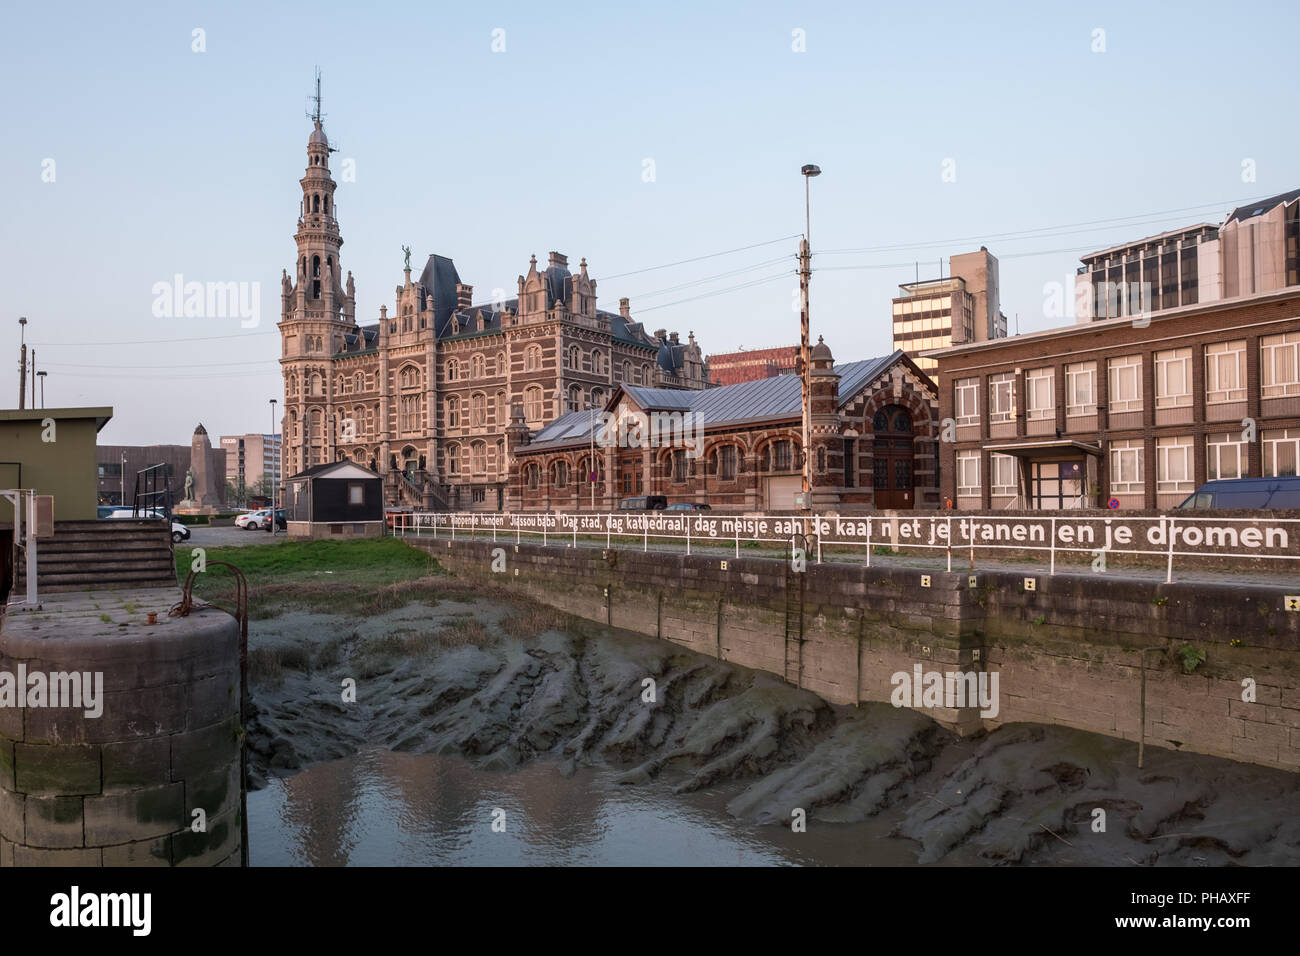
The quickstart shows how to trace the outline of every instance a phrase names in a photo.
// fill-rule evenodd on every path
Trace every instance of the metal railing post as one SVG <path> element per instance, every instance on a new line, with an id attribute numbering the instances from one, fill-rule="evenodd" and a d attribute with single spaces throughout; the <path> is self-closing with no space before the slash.
<path id="1" fill-rule="evenodd" d="M 1174 556 L 1174 543 L 1176 532 L 1176 519 L 1171 517 L 1169 520 L 1168 537 L 1168 549 L 1166 583 L 1172 583 L 1172 572 Z"/>
<path id="2" fill-rule="evenodd" d="M 1052 516 L 1051 521 L 1050 563 L 1049 575 L 1054 575 L 1055 571 L 1055 551 L 1056 529 L 1056 518 Z"/>

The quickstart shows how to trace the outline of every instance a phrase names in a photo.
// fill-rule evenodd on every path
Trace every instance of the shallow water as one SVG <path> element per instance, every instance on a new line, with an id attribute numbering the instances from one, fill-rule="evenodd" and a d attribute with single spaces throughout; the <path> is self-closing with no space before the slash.
<path id="1" fill-rule="evenodd" d="M 509 774 L 477 770 L 462 758 L 373 750 L 315 766 L 291 777 L 271 780 L 265 789 L 248 794 L 250 858 L 254 866 L 515 865 L 903 865 L 915 862 L 914 844 L 885 836 L 886 821 L 846 825 L 808 823 L 807 832 L 794 834 L 789 826 L 759 826 L 733 819 L 723 807 L 736 788 L 677 795 L 663 785 L 623 786 L 613 783 L 613 771 L 584 769 L 566 778 L 551 761 L 537 761 Z M 503 833 L 492 830 L 495 809 L 505 810 Z"/>

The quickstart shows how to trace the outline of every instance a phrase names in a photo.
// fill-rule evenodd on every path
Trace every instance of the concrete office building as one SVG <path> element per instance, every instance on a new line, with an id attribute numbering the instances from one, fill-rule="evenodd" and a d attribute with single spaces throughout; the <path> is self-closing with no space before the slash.
<path id="1" fill-rule="evenodd" d="M 937 374 L 937 362 L 923 353 L 952 345 L 986 341 L 1005 337 L 1007 333 L 1006 317 L 1000 310 L 998 260 L 982 246 L 979 251 L 950 257 L 950 277 L 900 285 L 901 295 L 893 299 L 892 310 L 893 346 L 905 352 L 932 378 Z"/>

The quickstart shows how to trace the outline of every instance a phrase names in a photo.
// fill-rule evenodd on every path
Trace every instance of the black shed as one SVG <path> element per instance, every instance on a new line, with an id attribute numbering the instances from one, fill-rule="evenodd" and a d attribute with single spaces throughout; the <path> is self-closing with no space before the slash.
<path id="1" fill-rule="evenodd" d="M 340 461 L 311 467 L 287 479 L 285 485 L 284 508 L 291 535 L 295 530 L 292 525 L 299 522 L 299 531 L 315 530 L 301 527 L 303 523 L 313 526 L 378 522 L 382 529 L 383 515 L 382 479 L 376 472 L 350 461 Z M 360 529 L 340 529 L 334 533 L 365 533 Z"/>

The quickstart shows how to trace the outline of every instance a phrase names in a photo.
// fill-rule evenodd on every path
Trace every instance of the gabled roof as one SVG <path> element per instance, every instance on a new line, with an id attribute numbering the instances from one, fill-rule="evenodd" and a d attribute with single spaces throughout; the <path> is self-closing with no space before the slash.
<path id="1" fill-rule="evenodd" d="M 701 419 L 707 428 L 800 416 L 802 411 L 802 388 L 799 374 L 786 374 L 706 390 L 686 391 L 626 385 L 617 388 L 601 411 L 613 410 L 624 395 L 644 411 L 690 411 Z M 900 349 L 886 356 L 836 365 L 834 369 L 839 376 L 840 408 L 848 403 L 865 387 L 900 360 L 916 368 Z M 600 427 L 600 412 L 574 411 L 565 414 L 539 431 L 528 448 L 545 443 L 572 443 L 589 439 L 592 420 Z"/>
<path id="2" fill-rule="evenodd" d="M 351 461 L 344 460 L 312 466 L 286 479 L 290 481 L 309 478 L 327 478 L 352 479 L 381 478 L 379 474 L 366 467 Z"/>

